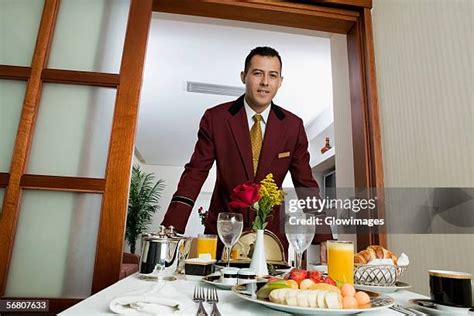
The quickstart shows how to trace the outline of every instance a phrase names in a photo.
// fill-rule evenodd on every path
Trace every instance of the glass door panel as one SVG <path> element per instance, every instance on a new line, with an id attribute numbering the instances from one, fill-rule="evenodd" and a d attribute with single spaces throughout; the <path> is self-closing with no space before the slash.
<path id="1" fill-rule="evenodd" d="M 21 207 L 6 289 L 6 296 L 13 297 L 86 297 L 90 295 L 95 257 L 98 228 L 102 198 L 101 194 L 70 193 L 46 191 L 24 190 L 22 198 Z"/>
<path id="2" fill-rule="evenodd" d="M 0 64 L 22 66 L 30 66 L 31 63 L 44 4 L 44 0 L 0 0 Z"/>
<path id="3" fill-rule="evenodd" d="M 25 94 L 26 82 L 13 80 L 0 80 L 0 172 L 9 173 L 10 168 L 12 153 L 15 141 Z"/>
<path id="4" fill-rule="evenodd" d="M 129 8 L 131 0 L 80 0 L 62 0 L 60 4 L 51 51 L 49 59 L 48 68 L 75 70 L 98 72 L 119 73 Z"/>
<path id="5" fill-rule="evenodd" d="M 31 151 L 27 173 L 34 174 L 104 178 L 113 116 L 116 89 L 108 88 L 55 84 L 44 84 Z"/>

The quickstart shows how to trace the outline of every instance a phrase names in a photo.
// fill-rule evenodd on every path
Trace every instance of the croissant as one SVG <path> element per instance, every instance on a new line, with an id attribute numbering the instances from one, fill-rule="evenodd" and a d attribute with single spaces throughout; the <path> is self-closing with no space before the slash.
<path id="1" fill-rule="evenodd" d="M 377 259 L 383 259 L 387 258 L 386 255 L 388 250 L 380 246 L 376 245 L 372 245 L 368 247 L 367 246 L 367 250 L 373 250 Z"/>
<path id="2" fill-rule="evenodd" d="M 354 256 L 354 263 L 357 264 L 366 264 L 372 260 L 375 259 L 390 259 L 393 261 L 394 265 L 396 265 L 398 259 L 396 255 L 392 252 L 388 250 L 381 246 L 376 245 L 372 245 L 368 247 L 367 248 L 367 249 L 359 252 L 355 255 Z"/>
<path id="3" fill-rule="evenodd" d="M 376 258 L 375 255 L 375 254 L 373 251 L 365 250 L 362 251 L 361 251 L 354 256 L 354 263 L 359 264 L 365 264 Z"/>

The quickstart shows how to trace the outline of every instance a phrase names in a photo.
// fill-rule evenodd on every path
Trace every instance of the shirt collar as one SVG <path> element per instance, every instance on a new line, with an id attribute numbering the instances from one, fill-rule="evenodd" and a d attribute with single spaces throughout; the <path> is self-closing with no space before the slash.
<path id="1" fill-rule="evenodd" d="M 250 107 L 244 97 L 244 105 L 247 117 L 249 122 L 252 122 L 252 126 L 253 124 L 253 116 L 257 113 Z M 266 125 L 271 108 L 271 104 L 269 104 L 263 112 L 259 114 L 262 116 L 262 122 Z"/>

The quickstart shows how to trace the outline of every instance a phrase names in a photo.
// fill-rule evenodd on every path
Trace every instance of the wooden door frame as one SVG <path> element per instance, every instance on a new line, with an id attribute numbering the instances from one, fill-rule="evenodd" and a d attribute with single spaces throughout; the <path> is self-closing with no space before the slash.
<path id="1" fill-rule="evenodd" d="M 357 214 L 357 218 L 384 218 L 384 198 L 383 193 L 384 181 L 380 123 L 375 72 L 375 60 L 373 42 L 371 10 L 372 6 L 372 0 L 320 0 L 306 1 L 258 0 L 242 1 L 208 0 L 197 1 L 189 0 L 153 0 L 153 11 L 160 12 L 267 24 L 343 34 L 347 35 L 348 62 L 349 66 L 354 173 L 356 196 L 363 198 L 372 198 L 377 197 L 377 208 L 368 212 L 361 211 Z M 361 250 L 372 244 L 387 246 L 386 235 L 383 231 L 379 232 L 374 229 L 357 232 L 357 248 Z"/>
<path id="2" fill-rule="evenodd" d="M 379 115 L 377 95 L 371 14 L 372 0 L 314 0 L 309 2 L 295 1 L 266 0 L 244 1 L 206 0 L 199 1 L 181 0 L 132 0 L 120 74 L 107 74 L 45 69 L 58 7 L 60 0 L 46 0 L 31 68 L 0 65 L 0 79 L 28 80 L 28 83 L 12 159 L 10 174 L 0 173 L 0 187 L 6 187 L 2 213 L 0 219 L 0 241 L 4 248 L 0 249 L 0 297 L 4 294 L 18 217 L 22 188 L 79 192 L 104 192 L 92 289 L 93 293 L 118 281 L 122 257 L 131 163 L 138 113 L 139 97 L 142 79 L 144 58 L 152 10 L 164 12 L 269 24 L 338 33 L 347 35 L 350 79 L 355 187 L 360 189 L 375 188 L 378 199 L 377 213 L 361 215 L 383 218 L 383 170 Z M 54 82 L 112 87 L 117 87 L 117 99 L 105 179 L 86 179 L 73 181 L 67 177 L 43 177 L 24 174 L 28 160 L 41 91 L 42 82 Z M 358 248 L 363 248 L 370 244 L 380 244 L 386 246 L 386 236 L 375 232 L 357 234 Z M 52 311 L 58 311 L 77 301 L 73 299 L 54 300 Z"/>

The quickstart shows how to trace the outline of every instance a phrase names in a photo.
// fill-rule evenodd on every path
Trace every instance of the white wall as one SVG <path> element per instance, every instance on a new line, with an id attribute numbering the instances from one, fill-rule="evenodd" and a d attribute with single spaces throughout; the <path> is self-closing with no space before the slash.
<path id="1" fill-rule="evenodd" d="M 419 0 L 415 1 L 401 0 L 374 0 L 373 17 L 374 38 L 381 123 L 385 181 L 385 187 L 473 187 L 474 179 L 472 134 L 474 136 L 473 113 L 473 59 L 472 22 L 473 2 L 469 0 Z M 411 258 L 411 265 L 403 278 L 413 285 L 413 291 L 429 294 L 427 270 L 432 268 L 464 271 L 474 273 L 474 235 L 461 235 L 389 235 L 389 246 L 395 253 L 406 252 Z"/>
<path id="2" fill-rule="evenodd" d="M 142 165 L 144 172 L 153 172 L 157 179 L 163 179 L 165 182 L 165 189 L 160 200 L 160 208 L 153 220 L 152 227 L 154 231 L 158 230 L 159 226 L 163 219 L 169 204 L 171 201 L 173 195 L 176 191 L 178 182 L 185 167 L 150 165 L 144 165 Z M 201 224 L 197 211 L 200 206 L 202 206 L 206 209 L 208 209 L 216 177 L 215 166 L 210 170 L 209 175 L 202 188 L 200 194 L 197 198 L 186 228 L 186 235 L 195 236 L 199 233 L 202 233 L 204 228 Z"/>

